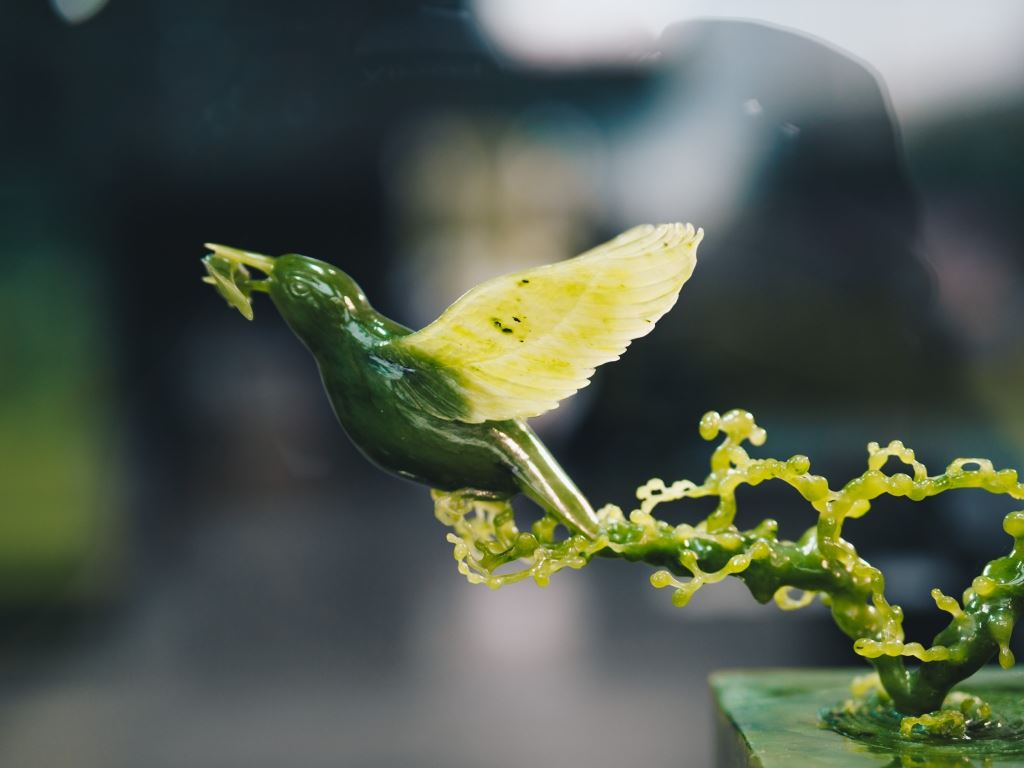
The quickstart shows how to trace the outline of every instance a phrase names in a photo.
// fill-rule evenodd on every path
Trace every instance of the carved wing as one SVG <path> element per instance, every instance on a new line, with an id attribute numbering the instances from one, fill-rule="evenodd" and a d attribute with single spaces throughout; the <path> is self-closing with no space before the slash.
<path id="1" fill-rule="evenodd" d="M 428 327 L 390 343 L 392 359 L 418 369 L 428 360 L 438 367 L 428 375 L 407 375 L 395 387 L 410 404 L 444 418 L 473 422 L 533 417 L 556 407 L 559 402 L 587 385 L 597 366 L 619 358 L 631 341 L 650 332 L 656 322 L 675 304 L 680 290 L 692 273 L 703 231 L 688 224 L 640 225 L 573 259 L 494 278 L 468 291 Z"/>

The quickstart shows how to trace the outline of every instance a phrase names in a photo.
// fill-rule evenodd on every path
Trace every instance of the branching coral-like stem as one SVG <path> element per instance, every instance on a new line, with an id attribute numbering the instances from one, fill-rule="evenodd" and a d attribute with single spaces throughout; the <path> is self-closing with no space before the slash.
<path id="1" fill-rule="evenodd" d="M 450 535 L 461 572 L 473 582 L 497 587 L 529 577 L 544 586 L 558 569 L 584 567 L 595 555 L 643 562 L 660 568 L 650 578 L 655 588 L 673 588 L 673 603 L 683 607 L 701 587 L 734 576 L 743 581 L 758 602 L 773 600 L 785 610 L 803 607 L 819 594 L 839 628 L 854 641 L 854 650 L 874 665 L 881 683 L 899 711 L 915 716 L 938 710 L 952 687 L 968 677 L 996 655 L 1005 669 L 1015 662 L 1008 643 L 1014 624 L 1024 612 L 1024 511 L 1010 512 L 1003 527 L 1015 542 L 1009 555 L 991 561 L 963 594 L 963 604 L 933 589 L 935 604 L 953 618 L 928 647 L 904 639 L 902 610 L 885 599 L 883 574 L 857 554 L 855 547 L 841 536 L 844 521 L 867 514 L 875 497 L 890 495 L 917 501 L 954 489 L 975 488 L 1024 499 L 1024 487 L 1014 470 L 997 470 L 985 459 L 957 459 L 942 473 L 931 477 L 909 448 L 896 440 L 885 447 L 870 443 L 867 471 L 833 491 L 825 478 L 810 473 L 810 459 L 798 455 L 786 460 L 751 458 L 742 444 L 762 445 L 767 437 L 748 412 L 735 410 L 722 415 L 708 412 L 700 422 L 700 433 L 707 441 L 725 435 L 711 457 L 711 471 L 700 486 L 686 479 L 669 485 L 656 478 L 637 489 L 640 506 L 627 516 L 618 507 L 608 506 L 598 512 L 604 530 L 597 539 L 578 535 L 556 540 L 554 519 L 543 518 L 529 535 L 516 530 L 510 505 L 434 492 L 438 518 L 456 530 Z M 737 488 L 777 479 L 793 487 L 818 513 L 818 521 L 796 541 L 779 540 L 776 521 L 768 519 L 746 532 L 734 526 Z M 718 507 L 698 525 L 672 525 L 652 515 L 661 502 L 716 495 Z M 882 470 L 891 457 L 905 464 L 910 471 L 887 474 Z M 498 571 L 518 560 L 526 566 L 508 573 Z M 916 670 L 906 667 L 907 656 L 919 660 Z M 804 591 L 800 598 L 790 596 L 793 589 Z"/>

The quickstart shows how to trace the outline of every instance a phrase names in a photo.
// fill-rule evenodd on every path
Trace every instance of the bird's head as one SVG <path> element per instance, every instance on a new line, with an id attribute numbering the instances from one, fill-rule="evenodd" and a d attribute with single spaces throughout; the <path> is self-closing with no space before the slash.
<path id="1" fill-rule="evenodd" d="M 214 285 L 225 299 L 248 319 L 252 319 L 251 292 L 258 291 L 267 293 L 291 329 L 311 347 L 327 328 L 347 322 L 369 306 L 361 289 L 345 272 L 326 262 L 297 254 L 272 257 L 214 244 L 206 244 L 211 251 L 204 261 L 208 274 L 206 281 Z M 251 279 L 248 267 L 265 273 L 265 279 Z"/>
<path id="2" fill-rule="evenodd" d="M 295 333 L 307 343 L 327 326 L 346 322 L 367 306 L 367 300 L 361 289 L 345 272 L 330 264 L 311 258 L 295 254 L 286 254 L 275 259 L 273 271 L 267 279 L 270 297 L 285 320 Z"/>

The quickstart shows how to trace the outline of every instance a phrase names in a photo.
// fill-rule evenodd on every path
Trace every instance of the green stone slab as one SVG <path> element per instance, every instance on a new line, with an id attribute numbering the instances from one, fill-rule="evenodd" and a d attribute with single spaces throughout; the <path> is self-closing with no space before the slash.
<path id="1" fill-rule="evenodd" d="M 1024 766 L 1024 740 L 975 742 L 966 746 L 951 745 L 932 747 L 918 743 L 882 743 L 878 740 L 857 741 L 821 727 L 818 712 L 835 707 L 850 697 L 849 684 L 854 677 L 866 673 L 864 668 L 814 670 L 788 669 L 725 671 L 712 674 L 710 684 L 716 703 L 716 765 L 720 768 L 792 768 L 800 766 L 821 766 L 825 768 L 862 768 L 877 767 L 951 768 Z M 994 669 L 983 670 L 958 688 L 987 699 L 997 711 L 1020 718 L 1024 710 L 1024 672 Z"/>

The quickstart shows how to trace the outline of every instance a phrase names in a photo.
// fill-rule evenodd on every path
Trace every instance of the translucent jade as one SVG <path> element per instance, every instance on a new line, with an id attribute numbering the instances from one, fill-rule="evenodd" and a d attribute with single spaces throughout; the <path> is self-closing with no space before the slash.
<path id="1" fill-rule="evenodd" d="M 756 600 L 792 611 L 820 598 L 878 676 L 859 686 L 862 702 L 884 700 L 901 715 L 901 732 L 955 737 L 992 720 L 985 702 L 949 696 L 951 689 L 995 656 L 1005 669 L 1014 663 L 1009 636 L 1024 607 L 1024 511 L 1009 512 L 1003 527 L 1014 543 L 1008 555 L 991 561 L 958 600 L 933 589 L 932 597 L 951 622 L 928 646 L 904 639 L 901 609 L 885 600 L 883 574 L 864 560 L 842 535 L 844 521 L 865 516 L 876 498 L 885 494 L 917 501 L 948 491 L 973 487 L 1021 500 L 1024 490 L 1014 470 L 998 470 L 985 459 L 958 459 L 934 477 L 900 441 L 869 445 L 867 470 L 838 489 L 810 471 L 810 459 L 797 455 L 785 460 L 752 458 L 743 445 L 761 446 L 767 436 L 748 411 L 707 412 L 698 427 L 706 441 L 722 437 L 703 483 L 650 481 L 636 490 L 640 505 L 627 515 L 614 505 L 595 511 L 525 422 L 585 386 L 595 367 L 618 358 L 631 341 L 645 335 L 671 306 L 692 272 L 703 231 L 689 225 L 638 226 L 574 259 L 491 279 L 465 294 L 432 324 L 415 333 L 375 311 L 355 282 L 338 267 L 294 253 L 275 258 L 214 244 L 204 262 L 209 284 L 250 320 L 252 292 L 265 292 L 316 360 L 337 417 L 357 446 L 380 468 L 433 487 L 436 516 L 450 527 L 459 570 L 472 582 L 497 587 L 528 578 L 543 586 L 557 570 L 582 567 L 598 556 L 653 564 L 652 586 L 671 589 L 673 603 L 683 607 L 701 587 L 734 576 L 745 583 Z M 735 527 L 737 488 L 770 480 L 785 482 L 817 512 L 817 521 L 795 541 L 779 539 L 777 523 L 769 518 L 748 531 Z M 714 512 L 695 525 L 672 525 L 653 516 L 659 503 L 710 496 L 719 499 Z M 510 500 L 522 492 L 540 506 L 545 516 L 527 532 L 517 529 Z M 890 459 L 905 466 L 907 471 L 887 473 Z M 267 276 L 251 280 L 249 267 Z"/>
<path id="2" fill-rule="evenodd" d="M 785 460 L 751 457 L 744 445 L 762 446 L 767 434 L 747 411 L 733 410 L 723 415 L 709 411 L 700 421 L 700 434 L 707 440 L 724 437 L 712 454 L 709 473 L 703 482 L 652 480 L 637 489 L 638 507 L 627 514 L 612 504 L 597 511 L 603 532 L 596 538 L 578 534 L 559 539 L 555 534 L 556 521 L 548 515 L 533 526 L 531 534 L 518 532 L 508 504 L 490 503 L 434 492 L 437 518 L 455 530 L 449 536 L 460 571 L 472 582 L 498 587 L 530 577 L 543 587 L 558 570 L 583 567 L 595 557 L 621 558 L 658 567 L 649 579 L 654 587 L 671 589 L 674 605 L 684 607 L 698 590 L 732 575 L 744 582 L 758 603 L 773 600 L 783 610 L 799 609 L 820 597 L 841 630 L 854 640 L 854 652 L 867 659 L 877 672 L 858 692 L 862 695 L 877 687 L 905 717 L 901 726 L 907 736 L 921 730 L 942 733 L 964 729 L 965 714 L 985 713 L 984 704 L 955 698 L 942 708 L 952 687 L 977 671 L 995 656 L 1005 669 L 1015 662 L 1008 645 L 1012 629 L 1024 609 L 1024 510 L 1007 513 L 1003 528 L 1014 541 L 1009 553 L 988 563 L 959 601 L 936 590 L 931 591 L 938 609 L 950 614 L 950 624 L 927 645 L 905 640 L 901 609 L 885 600 L 883 573 L 859 556 L 853 544 L 841 537 L 844 522 L 867 515 L 874 499 L 885 494 L 917 501 L 956 489 L 977 488 L 1016 499 L 1024 498 L 1024 488 L 1013 469 L 997 470 L 986 459 L 956 459 L 939 475 L 932 475 L 900 441 L 869 445 L 866 471 L 835 490 L 826 478 L 812 473 L 810 459 L 799 454 Z M 795 541 L 779 539 L 777 522 L 767 518 L 748 531 L 735 527 L 737 488 L 772 480 L 784 482 L 817 512 L 817 521 Z M 717 496 L 716 510 L 695 525 L 671 525 L 652 514 L 664 501 Z M 890 458 L 906 466 L 906 472 L 886 472 Z M 505 567 L 517 562 L 524 566 L 509 573 Z M 921 662 L 909 670 L 906 658 Z"/>

